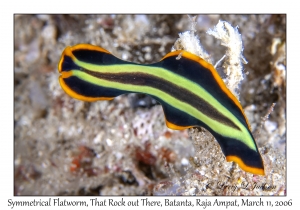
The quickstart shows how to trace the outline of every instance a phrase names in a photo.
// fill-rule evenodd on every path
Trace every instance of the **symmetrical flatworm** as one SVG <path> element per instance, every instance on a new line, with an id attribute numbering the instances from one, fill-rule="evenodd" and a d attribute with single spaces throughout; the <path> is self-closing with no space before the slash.
<path id="1" fill-rule="evenodd" d="M 221 147 L 226 157 L 227 161 L 234 161 L 244 170 L 250 173 L 264 175 L 264 169 L 263 162 L 254 139 L 251 133 L 249 124 L 241 106 L 239 102 L 236 98 L 228 89 L 212 65 L 197 56 L 185 51 L 178 51 L 172 52 L 163 57 L 160 62 L 148 65 L 136 64 L 118 59 L 109 52 L 103 48 L 87 44 L 79 44 L 72 47 L 67 47 L 62 54 L 58 67 L 60 75 L 59 81 L 64 91 L 72 97 L 77 99 L 91 102 L 99 100 L 110 100 L 119 95 L 132 92 L 148 94 L 155 99 L 162 105 L 165 116 L 166 124 L 170 129 L 184 129 L 192 127 L 204 127 L 214 135 Z"/>

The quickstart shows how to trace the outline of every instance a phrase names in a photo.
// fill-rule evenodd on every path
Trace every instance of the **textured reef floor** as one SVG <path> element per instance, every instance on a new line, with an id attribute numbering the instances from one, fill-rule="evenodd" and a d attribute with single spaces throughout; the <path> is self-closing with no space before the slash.
<path id="1" fill-rule="evenodd" d="M 286 195 L 286 55 L 285 51 L 286 33 L 286 15 L 197 15 L 195 30 L 212 63 L 216 63 L 226 52 L 220 41 L 205 33 L 221 20 L 229 22 L 232 26 L 239 26 L 244 46 L 244 56 L 249 63 L 243 67 L 246 75 L 239 89 L 239 98 L 248 118 L 266 167 L 266 176 L 259 176 L 244 172 L 235 163 L 227 162 L 218 144 L 208 131 L 197 128 L 180 131 L 171 130 L 166 127 L 161 106 L 148 96 L 133 94 L 123 95 L 111 101 L 84 102 L 73 99 L 63 92 L 58 82 L 57 64 L 65 46 L 81 43 L 88 43 L 100 46 L 122 59 L 139 63 L 155 63 L 171 50 L 179 33 L 190 29 L 190 21 L 187 15 L 15 15 L 14 60 L 14 189 L 15 195 Z M 217 70 L 222 72 L 222 67 L 218 66 Z M 273 103 L 276 103 L 272 112 L 271 108 Z"/>

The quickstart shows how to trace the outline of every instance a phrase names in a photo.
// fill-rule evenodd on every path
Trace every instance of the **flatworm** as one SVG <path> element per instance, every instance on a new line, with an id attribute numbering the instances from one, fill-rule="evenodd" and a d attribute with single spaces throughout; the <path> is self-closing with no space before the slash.
<path id="1" fill-rule="evenodd" d="M 161 104 L 165 115 L 166 124 L 169 128 L 180 130 L 193 127 L 203 127 L 213 134 L 220 145 L 222 150 L 226 157 L 227 161 L 234 161 L 245 171 L 255 174 L 264 175 L 264 165 L 255 141 L 251 133 L 248 121 L 239 102 L 227 87 L 212 65 L 199 57 L 186 51 L 180 50 L 169 53 L 158 62 L 148 65 L 138 64 L 121 60 L 119 59 L 103 48 L 87 44 L 79 44 L 72 47 L 67 47 L 63 52 L 58 65 L 58 70 L 60 74 L 59 81 L 61 86 L 66 93 L 72 97 L 81 100 L 91 102 L 99 100 L 110 100 L 119 95 L 132 92 L 148 94 Z"/>

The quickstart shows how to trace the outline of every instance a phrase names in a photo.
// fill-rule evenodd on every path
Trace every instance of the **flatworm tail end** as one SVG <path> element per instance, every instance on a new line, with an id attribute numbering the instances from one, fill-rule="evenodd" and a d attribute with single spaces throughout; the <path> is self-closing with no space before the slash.
<path id="1" fill-rule="evenodd" d="M 262 158 L 258 150 L 256 151 L 249 149 L 245 144 L 238 140 L 222 136 L 219 135 L 213 132 L 212 133 L 220 145 L 222 150 L 225 155 L 227 161 L 230 162 L 232 161 L 238 164 L 240 167 L 242 169 L 253 174 L 261 175 L 265 175 L 264 166 Z"/>
<path id="2" fill-rule="evenodd" d="M 221 135 L 214 131 L 204 123 L 193 117 L 189 115 L 187 115 L 183 112 L 174 108 L 170 105 L 162 101 L 161 104 L 162 105 L 165 117 L 166 125 L 171 129 L 177 130 L 181 130 L 194 127 L 202 127 L 208 130 L 215 137 L 219 144 L 228 162 L 232 161 L 238 164 L 240 168 L 247 172 L 254 174 L 261 175 L 265 175 L 263 161 L 255 143 L 256 150 L 251 149 L 245 144 L 241 141 L 234 138 L 229 137 Z M 253 138 L 252 134 L 249 135 Z M 155 99 L 159 101 L 159 99 Z"/>

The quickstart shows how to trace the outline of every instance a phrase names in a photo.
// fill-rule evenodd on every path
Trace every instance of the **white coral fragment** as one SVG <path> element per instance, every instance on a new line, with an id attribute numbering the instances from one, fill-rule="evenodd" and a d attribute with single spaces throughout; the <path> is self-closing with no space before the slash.
<path id="1" fill-rule="evenodd" d="M 196 17 L 192 17 L 194 18 L 191 18 L 191 30 L 180 33 L 179 32 L 179 37 L 176 41 L 171 51 L 182 50 L 184 50 L 196 55 L 200 57 L 210 63 L 212 63 L 211 59 L 209 55 L 204 49 L 201 45 L 199 37 L 196 35 L 195 34 L 195 26 L 197 22 L 195 21 Z"/>
<path id="2" fill-rule="evenodd" d="M 221 40 L 221 44 L 227 47 L 226 55 L 226 59 L 223 65 L 225 72 L 227 76 L 226 85 L 237 98 L 238 96 L 238 86 L 244 78 L 243 71 L 243 67 L 242 62 L 247 65 L 247 62 L 243 55 L 243 48 L 242 39 L 241 35 L 238 30 L 238 27 L 232 27 L 228 22 L 224 21 L 219 21 L 219 23 L 215 26 L 213 30 L 209 29 L 206 33 L 213 36 L 216 38 Z"/>

